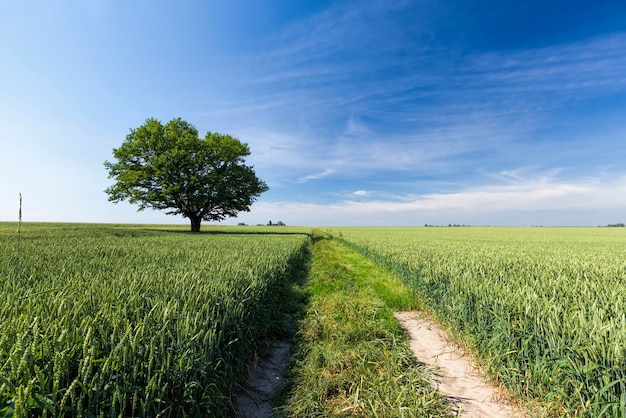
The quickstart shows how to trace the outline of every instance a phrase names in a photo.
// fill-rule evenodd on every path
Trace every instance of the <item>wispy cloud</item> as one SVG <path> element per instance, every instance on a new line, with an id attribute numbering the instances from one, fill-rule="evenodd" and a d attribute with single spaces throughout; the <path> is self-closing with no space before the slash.
<path id="1" fill-rule="evenodd" d="M 271 163 L 293 167 L 297 178 L 306 181 L 324 178 L 326 175 L 306 174 L 313 168 L 311 156 L 324 161 L 324 173 L 366 176 L 381 171 L 411 171 L 417 173 L 477 171 L 496 161 L 502 166 L 522 165 L 526 158 L 541 167 L 561 164 L 557 159 L 558 137 L 538 137 L 536 131 L 548 129 L 554 124 L 551 112 L 570 109 L 580 103 L 626 89 L 626 56 L 623 52 L 626 33 L 619 33 L 540 48 L 511 51 L 481 51 L 464 54 L 445 53 L 455 45 L 447 45 L 429 35 L 433 29 L 427 19 L 415 22 L 416 33 L 407 34 L 396 24 L 411 3 L 394 4 L 384 1 L 373 1 L 359 7 L 334 6 L 312 17 L 293 23 L 277 34 L 259 56 L 251 57 L 245 84 L 253 95 L 251 114 L 254 120 L 281 117 L 281 123 L 271 125 L 276 135 L 289 137 L 298 147 L 287 147 Z M 423 38 L 415 36 L 421 30 Z"/>
<path id="2" fill-rule="evenodd" d="M 320 13 L 292 23 L 274 35 L 257 54 L 243 58 L 237 71 L 239 92 L 211 106 L 207 112 L 252 145 L 251 160 L 271 186 L 282 185 L 286 194 L 281 202 L 257 202 L 253 212 L 273 217 L 290 212 L 306 223 L 307 216 L 318 217 L 322 214 L 352 222 L 351 214 L 385 216 L 391 214 L 462 212 L 472 213 L 523 210 L 562 210 L 624 206 L 614 192 L 623 188 L 616 179 L 583 176 L 596 167 L 583 168 L 577 181 L 560 177 L 565 166 L 562 137 L 540 133 L 563 121 L 551 115 L 606 95 L 626 91 L 625 55 L 626 33 L 617 33 L 538 48 L 463 52 L 462 48 L 436 37 L 436 23 L 432 23 L 433 2 L 420 2 L 421 13 L 412 14 L 411 34 L 400 23 L 414 3 L 372 0 L 358 5 L 335 4 Z M 456 174 L 458 180 L 435 193 L 420 193 L 419 177 Z M 297 203 L 290 184 L 314 201 L 319 190 L 306 189 L 324 181 L 324 194 L 344 197 L 330 204 Z M 567 149 L 568 153 L 589 154 L 594 144 L 585 137 L 577 150 Z M 347 186 L 355 178 L 366 183 Z M 342 186 L 333 186 L 330 180 L 340 180 Z"/>
<path id="3" fill-rule="evenodd" d="M 621 212 L 626 208 L 626 174 L 607 178 L 597 177 L 574 179 L 561 179 L 553 173 L 541 173 L 536 176 L 522 178 L 516 175 L 514 182 L 502 182 L 463 189 L 453 193 L 432 193 L 420 195 L 407 195 L 403 201 L 392 199 L 347 199 L 326 205 L 293 202 L 259 202 L 255 208 L 255 213 L 271 217 L 275 217 L 281 214 L 292 224 L 304 223 L 306 219 L 315 219 L 318 224 L 348 225 L 361 223 L 370 224 L 381 224 L 382 220 L 387 219 L 383 224 L 398 224 L 398 222 L 389 222 L 391 216 L 402 224 L 402 220 L 421 219 L 437 219 L 446 223 L 460 216 L 467 219 L 478 216 L 484 219 L 493 219 L 494 223 L 506 224 L 507 214 L 527 211 L 558 212 L 566 214 L 579 211 L 606 211 L 610 213 Z M 360 198 L 376 194 L 368 191 L 357 191 L 352 194 Z M 545 217 L 545 222 L 559 224 L 558 218 Z M 508 224 L 516 224 L 514 220 L 509 220 Z"/>
<path id="4" fill-rule="evenodd" d="M 548 184 L 558 180 L 558 175 L 564 171 L 562 168 L 553 168 L 539 173 L 535 173 L 536 170 L 531 167 L 522 167 L 511 170 L 506 170 L 496 173 L 485 173 L 487 176 L 506 183 L 515 185 L 538 184 Z"/>
<path id="5" fill-rule="evenodd" d="M 298 183 L 303 183 L 308 181 L 313 180 L 324 178 L 329 176 L 333 174 L 335 170 L 329 169 L 324 170 L 324 171 L 312 174 L 302 177 L 297 180 Z"/>
<path id="6" fill-rule="evenodd" d="M 297 12 L 298 20 L 268 22 L 260 37 L 252 26 L 235 39 L 221 25 L 209 25 L 195 7 L 151 10 L 151 24 L 144 26 L 132 16 L 145 16 L 145 10 L 131 3 L 122 10 L 109 0 L 88 0 L 85 6 L 66 16 L 65 10 L 42 1 L 28 23 L 0 25 L 12 43 L 0 46 L 8 58 L 4 71 L 11 83 L 0 106 L 10 118 L 0 132 L 16 144 L 4 150 L 7 156 L 33 142 L 38 147 L 18 166 L 31 168 L 29 188 L 19 190 L 33 195 L 43 180 L 51 191 L 63 186 L 77 195 L 95 187 L 82 185 L 79 180 L 91 177 L 90 183 L 107 182 L 101 165 L 131 126 L 152 115 L 167 120 L 180 114 L 203 131 L 229 132 L 251 145 L 249 162 L 270 188 L 246 215 L 302 223 L 319 222 L 384 224 L 422 217 L 473 216 L 519 211 L 605 211 L 624 207 L 623 140 L 626 129 L 623 114 L 626 92 L 626 32 L 587 32 L 559 43 L 519 49 L 520 42 L 501 49 L 498 42 L 479 43 L 471 20 L 459 13 L 460 2 L 432 0 L 371 0 L 334 2 L 318 13 Z M 159 45 L 181 46 L 192 61 L 168 60 L 158 54 Z M 179 25 L 158 33 L 153 29 L 170 20 L 174 9 L 201 25 Z M 51 194 L 37 203 L 43 213 L 62 212 L 66 208 L 53 209 Z M 55 156 L 84 161 L 91 169 L 55 163 Z M 18 184 L 6 174 L 0 184 L 14 195 Z M 4 13 L 10 17 L 27 11 L 17 2 Z M 508 14 L 494 0 L 489 17 Z M 84 201 L 95 201 L 104 196 L 100 185 Z M 258 16 L 239 4 L 242 13 L 252 22 Z M 5 156 L 4 173 L 19 164 Z M 211 7 L 210 19 L 221 20 L 220 9 Z M 136 45 L 147 44 L 138 60 Z M 40 170 L 59 173 L 41 178 Z M 110 37 L 113 21 L 120 30 Z M 88 163 L 83 149 L 92 149 Z M 62 21 L 76 25 L 54 25 Z M 128 45 L 116 41 L 127 38 Z"/>

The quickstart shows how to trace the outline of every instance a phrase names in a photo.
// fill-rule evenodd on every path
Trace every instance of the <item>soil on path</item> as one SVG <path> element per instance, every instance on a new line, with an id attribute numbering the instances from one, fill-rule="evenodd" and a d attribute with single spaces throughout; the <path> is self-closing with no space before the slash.
<path id="1" fill-rule="evenodd" d="M 495 386 L 487 382 L 478 371 L 477 367 L 473 361 L 463 354 L 453 345 L 448 342 L 445 332 L 433 321 L 419 317 L 417 312 L 403 312 L 393 314 L 410 336 L 410 346 L 418 361 L 435 369 L 434 387 L 445 396 L 452 403 L 452 412 L 458 416 L 475 418 L 521 418 L 527 416 L 521 409 L 504 401 Z"/>
<path id="2" fill-rule="evenodd" d="M 242 391 L 234 398 L 234 406 L 237 417 L 256 418 L 261 418 L 270 417 L 273 412 L 272 408 L 274 399 L 282 383 L 286 368 L 289 361 L 291 345 L 290 341 L 276 341 L 271 343 L 259 353 L 259 357 L 251 371 Z"/>

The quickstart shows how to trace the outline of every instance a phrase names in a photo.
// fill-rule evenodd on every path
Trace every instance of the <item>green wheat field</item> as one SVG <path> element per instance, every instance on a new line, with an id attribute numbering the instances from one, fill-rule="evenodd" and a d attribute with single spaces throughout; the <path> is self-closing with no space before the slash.
<path id="1" fill-rule="evenodd" d="M 422 296 L 430 310 L 474 349 L 490 373 L 523 399 L 531 397 L 542 401 L 558 416 L 584 415 L 589 416 L 626 417 L 626 231 L 622 228 L 454 228 L 341 228 L 334 231 L 346 243 L 395 273 Z"/>
<path id="2" fill-rule="evenodd" d="M 232 394 L 246 374 L 258 341 L 276 332 L 282 319 L 280 306 L 290 302 L 284 289 L 294 283 L 296 272 L 308 268 L 314 237 L 310 227 L 208 227 L 199 235 L 186 232 L 188 226 L 141 225 L 21 224 L 0 222 L 0 416 L 109 416 L 227 416 Z M 552 416 L 626 416 L 626 230 L 622 228 L 408 228 L 320 227 L 321 231 L 398 277 L 431 313 L 476 355 L 490 375 L 520 399 L 537 401 Z"/>

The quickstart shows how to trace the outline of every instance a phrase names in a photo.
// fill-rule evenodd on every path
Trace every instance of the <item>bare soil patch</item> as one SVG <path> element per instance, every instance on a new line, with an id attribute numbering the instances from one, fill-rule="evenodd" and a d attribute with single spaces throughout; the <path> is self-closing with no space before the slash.
<path id="1" fill-rule="evenodd" d="M 479 371 L 477 366 L 473 360 L 464 354 L 454 345 L 450 343 L 444 331 L 433 321 L 425 318 L 421 318 L 417 312 L 404 312 L 393 314 L 410 336 L 410 346 L 418 361 L 435 369 L 433 385 L 449 400 L 452 406 L 452 412 L 458 416 L 475 418 L 521 418 L 527 416 L 520 408 L 505 401 L 497 387 L 486 380 Z"/>
<path id="2" fill-rule="evenodd" d="M 237 417 L 256 418 L 263 418 L 270 417 L 273 412 L 272 408 L 274 400 L 283 381 L 283 377 L 290 358 L 291 342 L 284 340 L 271 342 L 261 351 L 254 366 L 251 370 L 248 378 L 242 390 L 239 394 L 235 396 L 234 405 Z"/>

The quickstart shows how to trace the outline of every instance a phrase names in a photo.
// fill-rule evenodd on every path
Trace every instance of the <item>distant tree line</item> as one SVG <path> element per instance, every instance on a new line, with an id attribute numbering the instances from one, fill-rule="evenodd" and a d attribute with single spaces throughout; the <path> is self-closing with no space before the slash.
<path id="1" fill-rule="evenodd" d="M 426 224 L 423 226 L 428 227 L 469 227 L 469 225 L 459 224 L 448 224 L 447 226 L 445 225 L 436 225 Z"/>
<path id="2" fill-rule="evenodd" d="M 267 225 L 268 226 L 285 226 L 285 223 L 281 221 L 278 221 L 274 223 L 270 220 Z"/>
<path id="3" fill-rule="evenodd" d="M 256 226 L 286 226 L 286 224 L 282 221 L 280 221 L 274 222 L 270 220 L 266 225 L 260 224 L 256 224 Z M 239 224 L 238 222 L 238 226 L 247 226 L 244 222 L 240 222 Z"/>
<path id="4" fill-rule="evenodd" d="M 614 224 L 608 224 L 607 227 L 625 227 L 625 224 L 623 223 L 618 223 Z"/>

